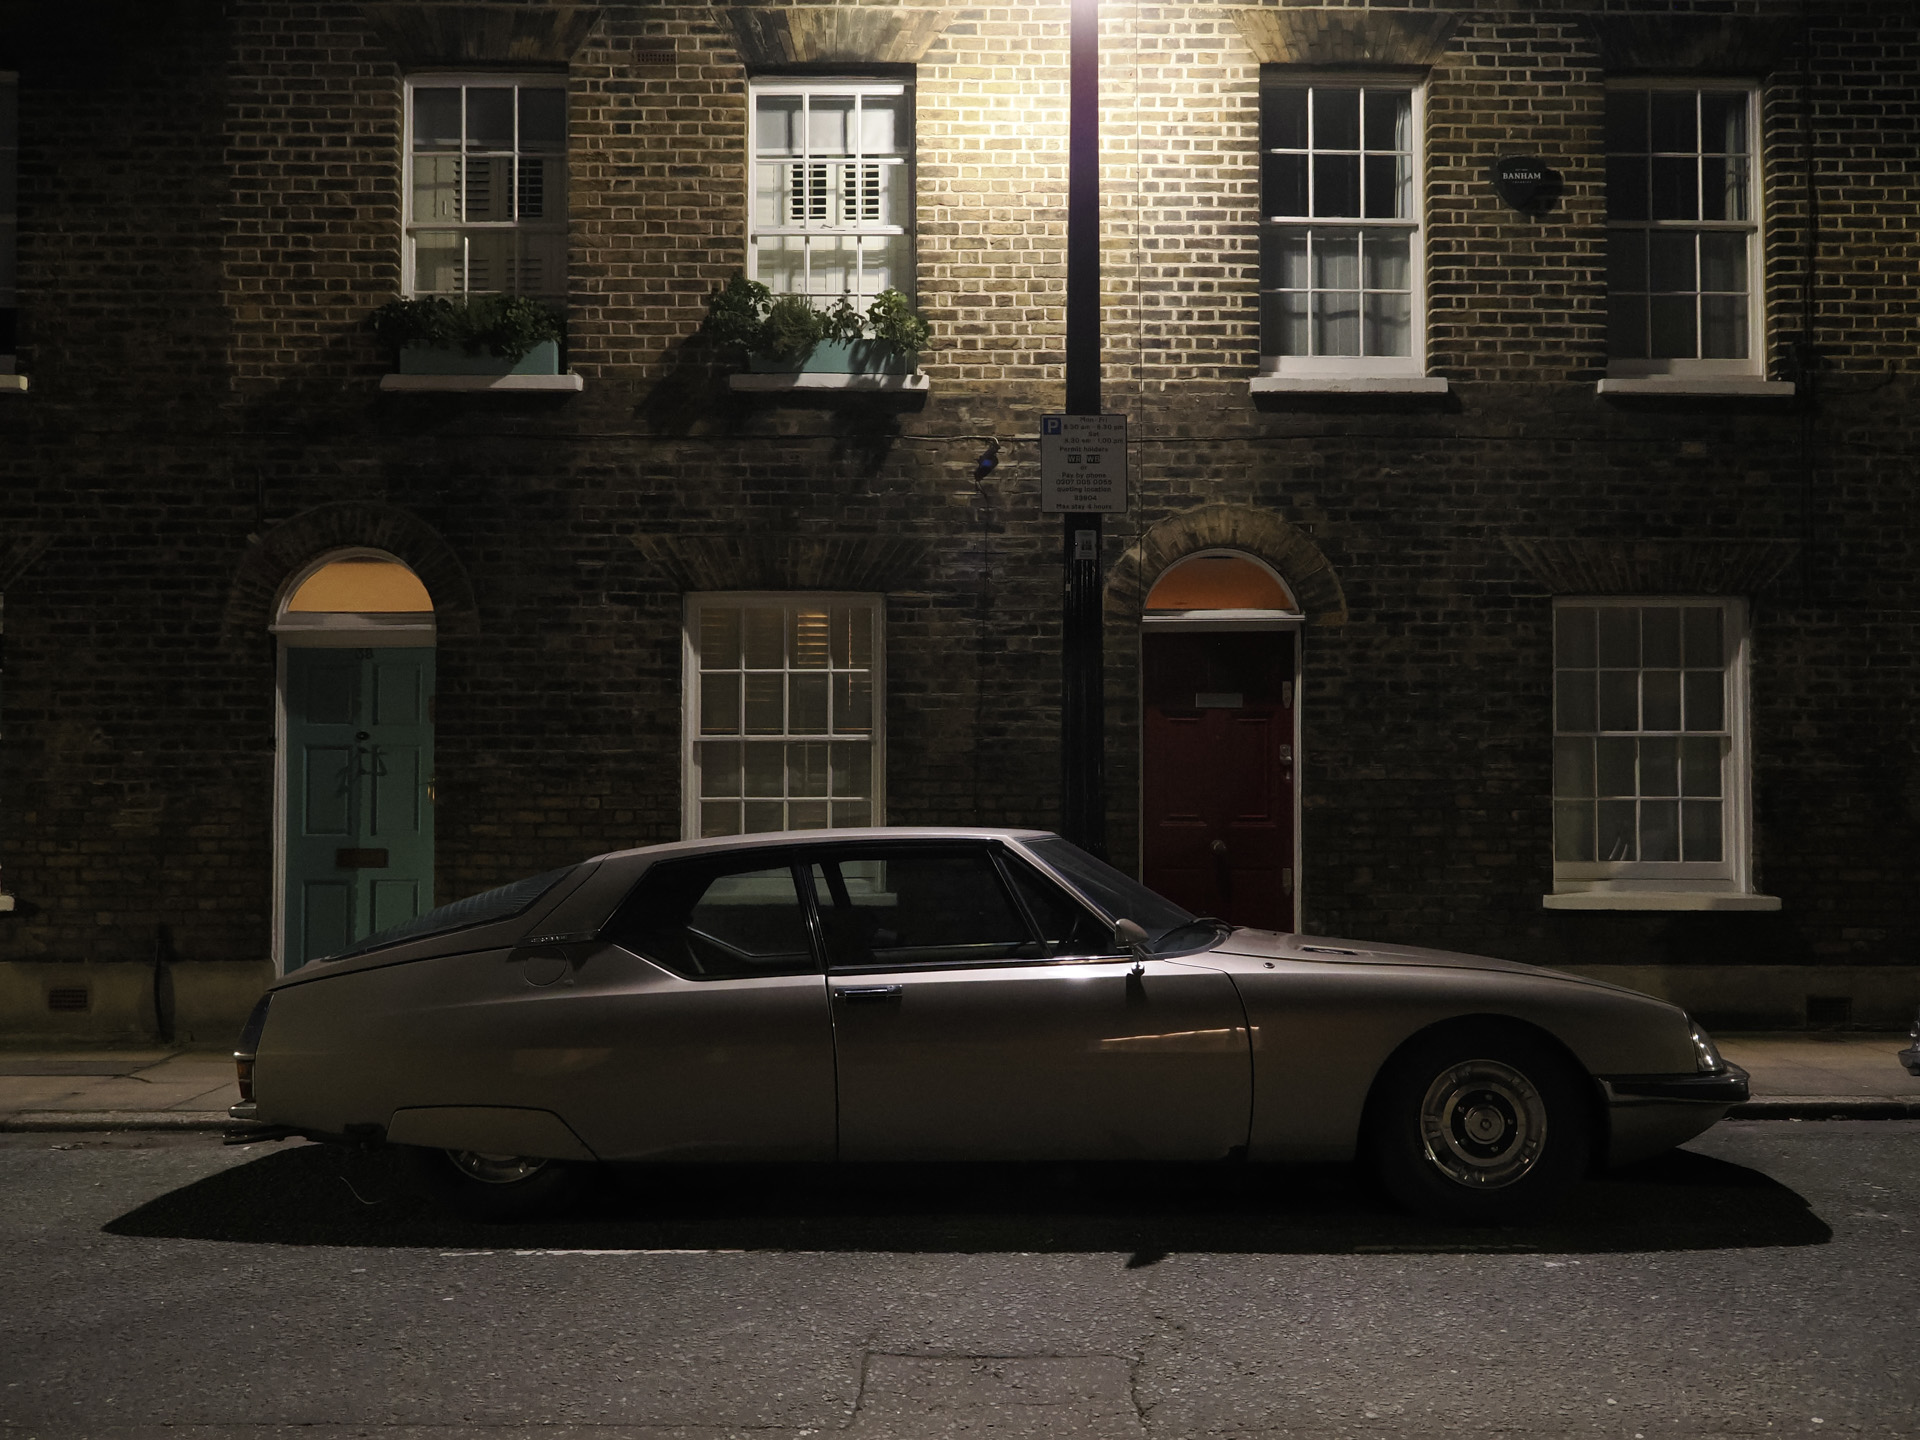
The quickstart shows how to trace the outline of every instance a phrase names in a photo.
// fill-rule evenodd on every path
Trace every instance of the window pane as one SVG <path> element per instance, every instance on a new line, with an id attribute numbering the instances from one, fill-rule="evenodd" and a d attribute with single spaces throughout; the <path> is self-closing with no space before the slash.
<path id="1" fill-rule="evenodd" d="M 829 828 L 829 804 L 823 800 L 791 801 L 787 808 L 787 828 L 793 830 L 820 829 Z"/>
<path id="2" fill-rule="evenodd" d="M 851 153 L 854 101 L 851 96 L 814 96 L 809 97 L 807 125 L 808 154 L 815 157 L 843 156 Z"/>
<path id="3" fill-rule="evenodd" d="M 1718 607 L 1691 606 L 1686 608 L 1684 615 L 1685 661 L 1689 668 L 1722 667 L 1725 662 L 1722 619 L 1723 611 Z"/>
<path id="4" fill-rule="evenodd" d="M 840 734 L 866 733 L 873 729 L 872 679 L 870 674 L 862 673 L 834 674 L 833 709 L 833 732 Z"/>
<path id="5" fill-rule="evenodd" d="M 465 185 L 464 201 L 466 218 L 470 221 L 503 221 L 512 219 L 512 189 L 514 162 L 510 157 L 468 157 L 463 162 Z"/>
<path id="6" fill-rule="evenodd" d="M 782 609 L 755 606 L 744 611 L 744 662 L 749 669 L 768 669 L 784 667 L 786 658 L 786 615 Z"/>
<path id="7" fill-rule="evenodd" d="M 1305 149 L 1308 143 L 1307 126 L 1308 90 L 1304 87 L 1268 87 L 1262 93 L 1262 144 L 1264 148 Z"/>
<path id="8" fill-rule="evenodd" d="M 1610 290 L 1617 291 L 1643 292 L 1647 290 L 1647 236 L 1642 231 L 1616 231 L 1608 237 L 1608 273 L 1607 282 Z"/>
<path id="9" fill-rule="evenodd" d="M 1717 737 L 1686 737 L 1681 740 L 1681 794 L 1690 797 L 1720 797 L 1724 741 Z"/>
<path id="10" fill-rule="evenodd" d="M 1565 667 L 1592 667 L 1596 662 L 1595 635 L 1596 610 L 1586 607 L 1567 606 L 1555 609 L 1555 658 L 1558 665 Z"/>
<path id="11" fill-rule="evenodd" d="M 1608 354 L 1615 358 L 1645 358 L 1649 355 L 1648 334 L 1648 302 L 1643 295 L 1612 293 L 1608 301 Z"/>
<path id="12" fill-rule="evenodd" d="M 872 631 L 872 612 L 863 607 L 838 607 L 833 612 L 834 641 L 833 646 L 833 664 L 841 667 L 870 668 L 873 662 Z"/>
<path id="13" fill-rule="evenodd" d="M 838 798 L 869 798 L 872 790 L 871 773 L 872 746 L 866 742 L 838 742 L 831 745 L 831 794 Z"/>
<path id="14" fill-rule="evenodd" d="M 1678 782 L 1679 740 L 1671 737 L 1643 738 L 1639 743 L 1639 793 L 1644 796 L 1668 797 L 1680 794 Z"/>
<path id="15" fill-rule="evenodd" d="M 1608 156 L 1606 164 L 1606 197 L 1608 218 L 1615 220 L 1639 220 L 1647 218 L 1649 213 L 1648 191 L 1649 185 L 1648 162 L 1642 155 Z"/>
<path id="16" fill-rule="evenodd" d="M 1747 272 L 1748 243 L 1745 234 L 1705 233 L 1700 236 L 1700 286 L 1705 291 L 1744 292 L 1748 289 Z"/>
<path id="17" fill-rule="evenodd" d="M 1638 667 L 1641 659 L 1639 645 L 1640 636 L 1639 611 L 1632 607 L 1603 607 L 1598 609 L 1598 664 L 1605 667 Z"/>
<path id="18" fill-rule="evenodd" d="M 832 827 L 841 829 L 866 827 L 874 824 L 870 802 L 865 800 L 849 801 L 834 800 L 831 805 Z"/>
<path id="19" fill-rule="evenodd" d="M 1725 716 L 1723 671 L 1687 671 L 1684 678 L 1685 714 L 1685 728 L 1690 731 L 1718 731 L 1725 729 Z"/>
<path id="20" fill-rule="evenodd" d="M 415 263 L 414 290 L 420 293 L 445 294 L 458 293 L 463 289 L 462 278 L 464 247 L 461 235 L 449 232 L 432 232 L 416 235 L 414 245 Z"/>
<path id="21" fill-rule="evenodd" d="M 1637 742 L 1631 738 L 1603 737 L 1595 741 L 1597 793 L 1603 797 L 1630 797 L 1638 793 L 1636 774 Z"/>
<path id="22" fill-rule="evenodd" d="M 1711 220 L 1747 220 L 1748 205 L 1746 180 L 1747 163 L 1744 157 L 1708 157 L 1701 162 L 1701 193 L 1702 217 Z"/>
<path id="23" fill-rule="evenodd" d="M 749 734 L 765 735 L 781 733 L 784 729 L 784 676 L 777 673 L 748 673 L 745 678 L 744 731 Z"/>
<path id="24" fill-rule="evenodd" d="M 461 93 L 458 87 L 416 87 L 413 92 L 414 103 L 413 145 L 416 150 L 449 148 L 458 149 L 462 143 L 461 124 Z"/>
<path id="25" fill-rule="evenodd" d="M 867 236 L 862 238 L 859 277 L 856 293 L 865 300 L 891 288 L 907 292 L 911 290 L 914 272 L 911 260 L 911 239 L 904 235 L 891 236 Z"/>
<path id="26" fill-rule="evenodd" d="M 1651 91 L 1650 149 L 1656 152 L 1693 152 L 1699 148 L 1696 124 L 1696 92 L 1688 90 L 1663 90 Z"/>
<path id="27" fill-rule="evenodd" d="M 1745 359 L 1748 354 L 1748 332 L 1746 296 L 1707 295 L 1701 300 L 1701 357 L 1712 359 Z"/>
<path id="28" fill-rule="evenodd" d="M 1365 143 L 1367 150 L 1411 151 L 1411 91 L 1369 89 L 1364 92 Z"/>
<path id="29" fill-rule="evenodd" d="M 526 220 L 555 219 L 561 214 L 565 180 L 563 162 L 559 157 L 522 158 L 518 161 L 516 201 L 518 219 Z"/>
<path id="30" fill-rule="evenodd" d="M 769 155 L 798 155 L 802 153 L 801 112 L 803 106 L 799 96 L 761 95 L 756 98 L 757 144 L 759 153 Z"/>
<path id="31" fill-rule="evenodd" d="M 740 665 L 741 647 L 741 612 L 734 608 L 713 606 L 700 611 L 699 658 L 702 666 L 709 669 L 736 668 Z"/>
<path id="32" fill-rule="evenodd" d="M 738 797 L 742 792 L 742 746 L 736 742 L 703 742 L 695 748 L 700 774 L 700 793 L 703 798 Z"/>
<path id="33" fill-rule="evenodd" d="M 1653 356 L 1665 358 L 1695 358 L 1698 353 L 1696 330 L 1696 301 L 1694 296 L 1656 296 L 1649 301 L 1650 349 Z"/>
<path id="34" fill-rule="evenodd" d="M 1557 801 L 1554 805 L 1554 857 L 1560 862 L 1592 862 L 1595 857 L 1595 840 L 1594 836 L 1595 806 L 1590 802 L 1575 802 Z"/>
<path id="35" fill-rule="evenodd" d="M 1359 155 L 1316 153 L 1313 158 L 1313 214 L 1317 217 L 1357 217 L 1361 214 L 1360 201 L 1360 159 Z"/>
<path id="36" fill-rule="evenodd" d="M 1313 354 L 1323 356 L 1352 356 L 1360 354 L 1358 292 L 1341 292 L 1319 291 L 1313 295 Z"/>
<path id="37" fill-rule="evenodd" d="M 1268 227 L 1262 231 L 1262 285 L 1268 289 L 1307 289 L 1310 284 L 1308 261 L 1308 231 Z"/>
<path id="38" fill-rule="evenodd" d="M 511 87 L 467 87 L 467 144 L 469 150 L 512 150 L 514 137 L 515 93 Z"/>
<path id="39" fill-rule="evenodd" d="M 1680 671 L 1645 670 L 1642 675 L 1642 719 L 1640 728 L 1651 731 L 1680 730 Z"/>
<path id="40" fill-rule="evenodd" d="M 797 734 L 825 734 L 828 729 L 828 698 L 829 676 L 824 673 L 796 673 L 789 676 L 789 704 L 787 730 Z"/>
<path id="41" fill-rule="evenodd" d="M 472 292 L 503 291 L 511 290 L 516 269 L 516 237 L 511 230 L 471 231 L 465 236 L 466 250 L 466 289 Z"/>
<path id="42" fill-rule="evenodd" d="M 788 795 L 801 797 L 826 797 L 829 792 L 829 745 L 819 742 L 803 743 L 787 745 L 788 783 Z"/>
<path id="43" fill-rule="evenodd" d="M 523 151 L 552 150 L 563 149 L 565 144 L 566 93 L 563 89 L 527 87 L 519 90 L 519 148 Z"/>
<path id="44" fill-rule="evenodd" d="M 1370 290 L 1405 291 L 1410 289 L 1411 276 L 1409 258 L 1410 238 L 1403 232 L 1369 232 L 1364 239 L 1363 264 L 1363 285 Z"/>
<path id="45" fill-rule="evenodd" d="M 1605 862 L 1631 861 L 1637 858 L 1636 841 L 1636 818 L 1637 802 L 1632 800 L 1601 800 L 1597 806 L 1597 835 L 1596 859 Z"/>
<path id="46" fill-rule="evenodd" d="M 786 828 L 786 803 L 781 800 L 762 801 L 748 800 L 742 807 L 744 833 L 753 834 L 778 832 Z"/>
<path id="47" fill-rule="evenodd" d="M 1649 606 L 1640 608 L 1642 635 L 1642 663 L 1649 667 L 1678 669 L 1681 664 L 1680 635 L 1680 609 L 1673 606 Z"/>
<path id="48" fill-rule="evenodd" d="M 1411 182 L 1411 162 L 1409 157 L 1397 155 L 1368 155 L 1364 161 L 1365 194 L 1364 199 L 1364 214 L 1370 218 L 1406 218 L 1410 212 Z"/>
<path id="49" fill-rule="evenodd" d="M 1320 88 L 1313 91 L 1313 145 L 1316 150 L 1357 150 L 1359 146 L 1360 91 L 1356 89 Z"/>
<path id="50" fill-rule="evenodd" d="M 700 680 L 701 705 L 700 728 L 703 734 L 738 734 L 741 727 L 741 680 L 736 673 L 703 674 Z"/>
<path id="51" fill-rule="evenodd" d="M 1670 800 L 1643 801 L 1640 808 L 1639 859 L 1645 862 L 1671 862 L 1679 860 L 1678 803 Z"/>
<path id="52" fill-rule="evenodd" d="M 1610 152 L 1645 152 L 1648 148 L 1648 95 L 1646 91 L 1620 90 L 1609 93 L 1606 100 L 1605 131 L 1605 147 Z"/>
<path id="53" fill-rule="evenodd" d="M 776 236 L 760 236 L 756 247 L 755 266 L 756 278 L 777 294 L 803 293 L 805 289 L 805 238 L 798 236 Z"/>
<path id="54" fill-rule="evenodd" d="M 866 96 L 861 99 L 859 140 L 861 153 L 868 155 L 905 155 L 907 146 L 907 123 L 906 96 Z"/>
<path id="55" fill-rule="evenodd" d="M 829 635 L 830 618 L 826 610 L 802 608 L 794 612 L 792 624 L 792 653 L 791 664 L 794 669 L 826 668 L 829 662 Z"/>
<path id="56" fill-rule="evenodd" d="M 1698 190 L 1699 186 L 1698 163 L 1693 157 L 1656 156 L 1652 161 L 1651 178 L 1651 217 L 1656 220 L 1690 220 L 1699 218 Z"/>
<path id="57" fill-rule="evenodd" d="M 859 272 L 859 238 L 849 235 L 813 236 L 808 247 L 808 275 L 804 293 L 822 297 L 836 296 L 855 291 Z"/>
<path id="58" fill-rule="evenodd" d="M 778 743 L 757 743 L 744 746 L 744 793 L 750 797 L 780 797 L 786 793 L 785 745 Z"/>
<path id="59" fill-rule="evenodd" d="M 1290 292 L 1271 292 L 1263 295 L 1261 303 L 1262 353 L 1266 355 L 1307 355 L 1311 353 L 1308 320 L 1308 296 L 1304 291 Z"/>
<path id="60" fill-rule="evenodd" d="M 1356 232 L 1314 230 L 1311 235 L 1312 251 L 1312 281 L 1315 288 L 1322 290 L 1356 290 L 1359 286 L 1358 248 L 1359 240 Z"/>
<path id="61" fill-rule="evenodd" d="M 1263 213 L 1270 216 L 1302 217 L 1309 214 L 1307 192 L 1308 157 L 1301 154 L 1269 154 L 1263 157 Z"/>
<path id="62" fill-rule="evenodd" d="M 1602 671 L 1598 673 L 1599 727 L 1602 731 L 1629 731 L 1639 729 L 1638 684 L 1639 676 L 1637 671 Z"/>
<path id="63" fill-rule="evenodd" d="M 1723 860 L 1722 805 L 1717 801 L 1687 801 L 1682 804 L 1683 825 L 1682 844 L 1682 859 L 1691 862 L 1719 862 Z"/>
<path id="64" fill-rule="evenodd" d="M 1696 232 L 1655 232 L 1649 235 L 1649 289 L 1655 292 L 1692 292 L 1697 288 L 1696 255 Z"/>
<path id="65" fill-rule="evenodd" d="M 1597 729 L 1595 675 L 1589 671 L 1561 671 L 1556 674 L 1556 727 L 1560 732 L 1589 733 Z"/>
<path id="66" fill-rule="evenodd" d="M 1554 744 L 1554 796 L 1562 798 L 1592 798 L 1595 794 L 1594 742 L 1587 737 L 1557 737 Z"/>
<path id="67" fill-rule="evenodd" d="M 1708 92 L 1700 95 L 1701 132 L 1700 141 L 1702 152 L 1717 154 L 1743 155 L 1751 149 L 1748 139 L 1748 95 L 1744 92 Z"/>
<path id="68" fill-rule="evenodd" d="M 737 801 L 703 802 L 700 807 L 700 833 L 703 838 L 741 833 L 741 807 Z"/>
<path id="69" fill-rule="evenodd" d="M 1365 298 L 1365 322 L 1364 353 L 1371 356 L 1408 356 L 1411 352 L 1411 297 L 1403 293 L 1370 293 Z"/>

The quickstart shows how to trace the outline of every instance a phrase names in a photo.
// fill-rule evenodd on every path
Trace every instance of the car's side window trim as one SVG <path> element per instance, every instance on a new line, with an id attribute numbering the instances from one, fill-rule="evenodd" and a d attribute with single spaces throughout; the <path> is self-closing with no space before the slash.
<path id="1" fill-rule="evenodd" d="M 787 868 L 799 902 L 812 968 L 806 971 L 781 971 L 766 975 L 685 973 L 664 960 L 615 937 L 614 932 L 628 905 L 656 868 L 653 864 L 644 869 L 601 925 L 592 934 L 593 940 L 616 946 L 677 979 L 696 984 L 707 984 L 825 976 L 825 955 L 816 921 L 803 860 L 789 847 L 738 852 L 741 860 L 751 856 L 756 863 L 731 873 Z M 671 865 L 692 857 L 675 857 L 659 863 Z"/>
<path id="2" fill-rule="evenodd" d="M 1009 853 L 1005 846 L 997 844 L 991 848 L 994 865 L 1007 892 L 1011 894 L 1018 909 L 1039 945 L 1045 947 L 1049 945 L 1042 928 L 1010 870 L 1011 865 L 1024 863 L 1043 883 L 1053 883 L 1070 902 L 1103 926 L 1105 922 L 1097 911 L 1088 906 L 1078 894 L 1063 885 L 1051 874 L 1018 855 Z M 1077 951 L 1071 954 L 1044 954 L 1036 963 L 1092 963 L 1127 958 L 1116 953 L 1096 953 Z"/>

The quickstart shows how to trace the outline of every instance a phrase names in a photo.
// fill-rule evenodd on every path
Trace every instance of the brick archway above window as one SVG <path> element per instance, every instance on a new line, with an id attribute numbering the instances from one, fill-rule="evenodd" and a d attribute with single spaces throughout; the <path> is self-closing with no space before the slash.
<path id="1" fill-rule="evenodd" d="M 651 566 L 679 591 L 816 590 L 884 592 L 924 586 L 928 576 L 930 547 L 926 541 L 872 536 L 837 536 L 641 535 L 632 541 Z"/>
<path id="2" fill-rule="evenodd" d="M 433 603 L 436 629 L 441 636 L 477 633 L 477 605 L 472 585 L 454 552 L 435 530 L 408 512 L 389 506 L 365 503 L 341 503 L 314 508 L 273 527 L 253 541 L 235 573 L 223 619 L 222 642 L 231 647 L 244 647 L 265 636 L 288 578 L 329 551 L 359 546 L 384 551 L 406 563 L 426 586 Z"/>
<path id="3" fill-rule="evenodd" d="M 598 6 L 576 5 L 367 3 L 358 8 L 404 71 L 435 66 L 566 65 L 602 15 Z"/>
<path id="4" fill-rule="evenodd" d="M 741 60 L 750 67 L 832 64 L 917 64 L 928 48 L 960 12 L 956 9 L 906 7 L 883 4 L 847 5 L 738 4 L 718 6 L 732 32 Z"/>
<path id="5" fill-rule="evenodd" d="M 1138 624 L 1149 589 L 1164 571 L 1183 557 L 1208 549 L 1233 549 L 1254 556 L 1274 568 L 1292 592 L 1309 624 L 1327 626 L 1345 624 L 1348 608 L 1332 564 L 1305 533 L 1287 521 L 1265 510 L 1216 504 L 1170 516 L 1149 527 L 1113 567 L 1106 589 L 1105 614 L 1111 622 Z"/>
<path id="6" fill-rule="evenodd" d="M 1783 575 L 1798 554 L 1799 543 L 1791 540 L 1626 540 L 1529 538 L 1509 537 L 1504 543 L 1528 573 L 1553 595 L 1623 595 L 1751 596 Z"/>
<path id="7" fill-rule="evenodd" d="M 1323 8 L 1280 8 L 1266 5 L 1226 7 L 1259 63 L 1330 67 L 1430 67 L 1439 61 L 1462 18 L 1457 14 Z"/>
<path id="8" fill-rule="evenodd" d="M 1763 76 L 1779 67 L 1796 42 L 1798 26 L 1791 20 L 1767 20 L 1740 16 L 1661 15 L 1585 16 L 1597 44 L 1601 66 L 1612 74 L 1721 75 Z"/>

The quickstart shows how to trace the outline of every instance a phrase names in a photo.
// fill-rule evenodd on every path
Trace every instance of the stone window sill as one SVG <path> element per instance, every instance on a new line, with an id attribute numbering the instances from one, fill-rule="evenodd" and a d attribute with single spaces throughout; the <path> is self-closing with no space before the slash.
<path id="1" fill-rule="evenodd" d="M 1450 383 L 1442 377 L 1426 376 L 1380 376 L 1290 375 L 1262 374 L 1250 379 L 1250 393 L 1256 394 L 1355 395 L 1406 395 L 1447 393 Z"/>
<path id="2" fill-rule="evenodd" d="M 29 389 L 29 378 L 25 375 L 10 373 L 0 374 L 0 393 L 26 393 Z"/>
<path id="3" fill-rule="evenodd" d="M 762 393 L 781 393 L 795 391 L 821 391 L 849 393 L 927 393 L 931 388 L 926 373 L 917 371 L 910 374 L 846 373 L 831 372 L 735 373 L 729 377 L 729 388 L 737 392 Z"/>
<path id="4" fill-rule="evenodd" d="M 1767 380 L 1756 377 L 1708 377 L 1647 376 L 1643 377 L 1610 377 L 1597 382 L 1597 394 L 1610 396 L 1704 398 L 1791 398 L 1797 390 L 1793 382 Z"/>
<path id="5" fill-rule="evenodd" d="M 380 388 L 383 392 L 420 393 L 570 393 L 583 391 L 583 377 L 574 373 L 550 375 L 434 375 L 393 373 L 382 376 Z"/>
<path id="6" fill-rule="evenodd" d="M 1779 897 L 1746 893 L 1698 891 L 1586 891 L 1549 894 L 1542 897 L 1543 908 L 1551 910 L 1584 911 L 1638 911 L 1661 912 L 1692 911 L 1777 911 L 1781 909 Z"/>

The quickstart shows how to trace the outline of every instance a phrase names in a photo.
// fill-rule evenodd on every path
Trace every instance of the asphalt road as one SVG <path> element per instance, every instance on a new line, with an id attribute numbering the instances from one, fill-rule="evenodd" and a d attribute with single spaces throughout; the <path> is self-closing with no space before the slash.
<path id="1" fill-rule="evenodd" d="M 380 1156 L 295 1143 L 224 1149 L 207 1137 L 0 1136 L 0 1436 L 231 1437 L 453 1436 L 678 1440 L 969 1437 L 1534 1437 L 1911 1436 L 1920 1432 L 1920 1121 L 1727 1123 L 1666 1160 L 1588 1187 L 1552 1224 L 1451 1232 L 1396 1217 L 1343 1170 L 995 1169 L 825 1172 L 766 1170 L 635 1176 L 568 1222 L 501 1230 L 442 1220 L 413 1202 Z"/>

